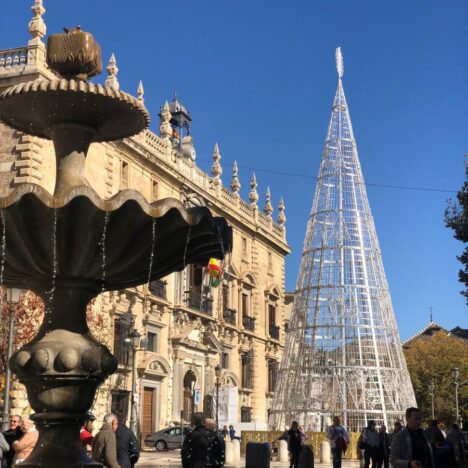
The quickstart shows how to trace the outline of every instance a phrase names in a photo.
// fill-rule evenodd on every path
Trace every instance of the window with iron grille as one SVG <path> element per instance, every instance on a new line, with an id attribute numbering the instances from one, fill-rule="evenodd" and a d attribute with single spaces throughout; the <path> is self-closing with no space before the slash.
<path id="1" fill-rule="evenodd" d="M 123 421 L 127 419 L 129 404 L 129 391 L 120 390 L 116 391 L 113 391 L 111 395 L 112 400 L 111 403 L 111 412 L 117 415 L 119 421 Z"/>

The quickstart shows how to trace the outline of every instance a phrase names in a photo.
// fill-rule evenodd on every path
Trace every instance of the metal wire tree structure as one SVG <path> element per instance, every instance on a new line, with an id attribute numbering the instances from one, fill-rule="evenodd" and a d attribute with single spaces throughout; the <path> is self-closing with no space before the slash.
<path id="1" fill-rule="evenodd" d="M 415 404 L 414 394 L 402 349 L 373 219 L 368 200 L 342 83 L 343 63 L 340 47 L 336 52 L 338 86 L 334 100 L 312 208 L 306 231 L 300 269 L 297 282 L 292 313 L 269 421 L 271 429 L 282 430 L 296 419 L 306 430 L 321 431 L 329 424 L 332 415 L 339 415 L 349 430 L 358 431 L 372 419 L 379 425 L 384 423 L 388 426 L 398 419 L 402 420 L 407 407 Z"/>

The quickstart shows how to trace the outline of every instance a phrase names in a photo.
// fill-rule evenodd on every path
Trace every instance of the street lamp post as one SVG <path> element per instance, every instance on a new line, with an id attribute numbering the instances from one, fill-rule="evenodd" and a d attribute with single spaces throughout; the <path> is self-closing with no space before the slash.
<path id="1" fill-rule="evenodd" d="M 7 288 L 7 302 L 9 306 L 10 315 L 9 316 L 9 323 L 8 346 L 6 364 L 6 373 L 4 393 L 4 401 L 2 419 L 2 429 L 7 430 L 9 426 L 10 399 L 9 396 L 10 392 L 11 372 L 8 363 L 13 351 L 13 340 L 14 326 L 15 308 L 19 301 L 21 293 L 21 290 L 16 288 Z"/>
<path id="2" fill-rule="evenodd" d="M 220 379 L 222 371 L 221 365 L 217 364 L 215 368 L 216 384 L 216 426 L 218 430 L 219 428 L 219 395 Z"/>
<path id="3" fill-rule="evenodd" d="M 459 383 L 458 381 L 459 373 L 459 369 L 455 366 L 452 370 L 452 379 L 455 389 L 455 395 L 456 415 L 456 423 L 459 424 L 459 410 L 458 391 L 458 387 Z"/>
<path id="4" fill-rule="evenodd" d="M 431 398 L 431 412 L 432 418 L 430 419 L 434 420 L 435 419 L 434 410 L 434 397 L 435 385 L 433 379 L 431 379 L 429 385 L 428 384 L 429 395 Z"/>
<path id="5" fill-rule="evenodd" d="M 135 402 L 136 386 L 136 351 L 143 348 L 142 343 L 141 335 L 135 328 L 127 337 L 124 341 L 126 346 L 128 346 L 131 351 L 132 355 L 132 372 L 131 395 L 131 405 L 130 424 L 130 428 L 134 434 L 138 437 L 137 418 L 137 410 Z"/>

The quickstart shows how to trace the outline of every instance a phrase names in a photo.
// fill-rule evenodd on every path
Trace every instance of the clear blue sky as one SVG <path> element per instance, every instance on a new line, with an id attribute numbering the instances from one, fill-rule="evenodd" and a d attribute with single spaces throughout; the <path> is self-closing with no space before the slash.
<path id="1" fill-rule="evenodd" d="M 146 103 L 153 117 L 153 130 L 157 131 L 158 107 L 175 92 L 192 113 L 194 137 L 200 166 L 209 170 L 214 142 L 219 142 L 224 170 L 223 181 L 229 184 L 233 159 L 239 162 L 243 197 L 247 197 L 251 168 L 256 168 L 262 207 L 267 183 L 271 188 L 275 209 L 281 193 L 286 198 L 288 239 L 294 253 L 287 260 L 287 289 L 294 289 L 305 227 L 313 197 L 315 182 L 337 79 L 333 53 L 338 44 L 342 47 L 345 65 L 344 84 L 365 179 L 370 183 L 458 190 L 464 180 L 464 154 L 467 150 L 468 4 L 462 0 L 439 1 L 431 0 L 311 0 L 296 1 L 194 0 L 74 1 L 45 0 L 48 33 L 78 24 L 95 35 L 102 47 L 105 64 L 113 51 L 117 56 L 121 88 L 135 94 L 139 79 L 144 81 Z M 459 265 L 455 258 L 464 248 L 444 226 L 443 214 L 449 194 L 369 186 L 368 193 L 375 220 L 392 297 L 403 340 L 427 325 L 430 305 L 434 308 L 434 319 L 445 327 L 468 326 L 468 315 L 457 278 Z M 0 48 L 21 46 L 28 40 L 27 28 L 32 0 L 3 0 L 0 18 Z M 272 174 L 265 170 L 299 174 L 310 178 Z"/>

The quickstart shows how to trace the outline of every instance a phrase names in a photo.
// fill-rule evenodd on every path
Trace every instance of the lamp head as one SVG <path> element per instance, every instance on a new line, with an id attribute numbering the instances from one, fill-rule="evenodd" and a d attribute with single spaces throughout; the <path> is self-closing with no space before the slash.
<path id="1" fill-rule="evenodd" d="M 455 366 L 452 370 L 452 377 L 454 382 L 456 382 L 458 380 L 459 374 L 459 369 L 456 367 Z"/>
<path id="2" fill-rule="evenodd" d="M 215 368 L 215 374 L 216 378 L 220 378 L 221 377 L 222 369 L 220 365 L 218 363 Z"/>
<path id="3" fill-rule="evenodd" d="M 7 288 L 6 292 L 7 294 L 7 302 L 16 304 L 19 302 L 22 290 L 17 288 Z"/>

